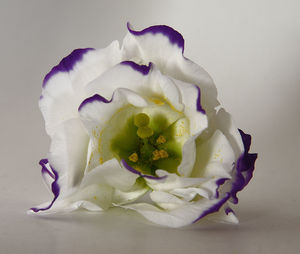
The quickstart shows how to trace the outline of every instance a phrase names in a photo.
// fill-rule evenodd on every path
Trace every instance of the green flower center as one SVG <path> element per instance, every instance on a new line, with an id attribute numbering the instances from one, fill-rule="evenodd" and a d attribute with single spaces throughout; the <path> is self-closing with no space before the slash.
<path id="1" fill-rule="evenodd" d="M 158 169 L 163 169 L 171 173 L 177 173 L 177 168 L 181 162 L 182 156 L 182 144 L 178 142 L 175 137 L 176 132 L 175 129 L 175 123 L 168 125 L 168 120 L 162 113 L 151 118 L 145 113 L 139 113 L 129 117 L 125 125 L 114 138 L 111 139 L 110 148 L 113 154 L 120 160 L 124 159 L 128 165 L 141 172 L 148 175 L 155 175 L 155 171 Z"/>

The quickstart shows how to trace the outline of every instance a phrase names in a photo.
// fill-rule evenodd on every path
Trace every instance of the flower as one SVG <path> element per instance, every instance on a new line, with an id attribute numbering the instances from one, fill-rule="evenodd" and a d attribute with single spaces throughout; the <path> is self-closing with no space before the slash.
<path id="1" fill-rule="evenodd" d="M 245 187 L 252 177 L 257 154 L 249 153 L 251 136 L 236 128 L 229 114 L 219 105 L 216 88 L 210 76 L 199 66 L 183 56 L 184 48 L 184 40 L 181 34 L 167 26 L 152 26 L 140 31 L 135 31 L 128 24 L 128 31 L 121 48 L 116 40 L 106 48 L 97 50 L 89 48 L 75 50 L 50 71 L 45 77 L 39 105 L 45 121 L 46 130 L 51 139 L 50 150 L 47 159 L 41 159 L 42 176 L 54 196 L 52 201 L 31 209 L 30 213 L 43 214 L 71 211 L 81 207 L 93 211 L 100 211 L 116 206 L 134 210 L 156 224 L 172 227 L 179 227 L 191 224 L 208 215 L 211 219 L 235 223 L 239 222 L 229 204 L 238 202 L 237 193 Z"/>

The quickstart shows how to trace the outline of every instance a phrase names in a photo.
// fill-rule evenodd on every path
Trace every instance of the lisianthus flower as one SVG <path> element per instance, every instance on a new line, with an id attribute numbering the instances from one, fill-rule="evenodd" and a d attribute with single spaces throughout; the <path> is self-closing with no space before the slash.
<path id="1" fill-rule="evenodd" d="M 51 139 L 50 149 L 47 158 L 40 161 L 45 182 L 54 196 L 53 200 L 30 210 L 33 214 L 45 214 L 70 211 L 82 208 L 92 211 L 102 211 L 115 206 L 134 210 L 156 224 L 172 227 L 180 227 L 194 223 L 207 216 L 215 220 L 237 223 L 238 221 L 230 205 L 238 202 L 237 193 L 245 187 L 252 177 L 255 161 L 258 155 L 249 153 L 251 137 L 235 127 L 230 115 L 218 103 L 216 88 L 211 78 L 205 70 L 184 56 L 184 40 L 181 34 L 167 26 L 153 26 L 140 31 L 134 31 L 128 24 L 128 32 L 121 47 L 117 41 L 112 42 L 106 49 L 76 49 L 49 72 L 44 79 L 39 105 L 45 121 L 46 130 Z"/>

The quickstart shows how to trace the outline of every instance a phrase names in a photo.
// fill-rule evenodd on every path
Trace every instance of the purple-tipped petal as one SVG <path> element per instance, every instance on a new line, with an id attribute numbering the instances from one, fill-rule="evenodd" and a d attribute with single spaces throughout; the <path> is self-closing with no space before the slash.
<path id="1" fill-rule="evenodd" d="M 202 113 L 205 114 L 206 114 L 206 113 L 201 104 L 201 91 L 199 87 L 195 85 L 195 86 L 197 90 L 197 98 L 196 105 L 197 111 Z"/>
<path id="2" fill-rule="evenodd" d="M 53 179 L 55 179 L 55 175 L 46 167 L 46 164 L 48 164 L 48 159 L 41 159 L 39 163 L 42 167 L 41 171 L 42 175 L 47 174 Z"/>
<path id="3" fill-rule="evenodd" d="M 214 213 L 218 211 L 219 211 L 220 208 L 227 202 L 230 197 L 230 193 L 226 193 L 226 195 L 215 204 L 213 205 L 208 209 L 201 213 L 201 215 L 195 220 L 192 222 L 194 223 L 201 219 L 202 218 L 212 213 Z"/>
<path id="4" fill-rule="evenodd" d="M 219 198 L 219 188 L 228 180 L 230 179 L 228 178 L 221 178 L 217 180 L 216 183 L 217 186 L 216 191 L 216 198 Z"/>
<path id="5" fill-rule="evenodd" d="M 137 71 L 144 75 L 147 75 L 150 71 L 152 67 L 152 63 L 149 63 L 148 67 L 147 65 L 140 65 L 132 61 L 125 61 L 121 62 L 122 65 L 126 65 L 130 66 L 133 70 Z"/>
<path id="6" fill-rule="evenodd" d="M 86 104 L 87 104 L 91 103 L 95 101 L 99 101 L 104 103 L 108 103 L 112 102 L 113 98 L 112 96 L 111 100 L 107 100 L 107 99 L 98 94 L 96 94 L 84 100 L 80 105 L 78 109 L 79 112 Z"/>
<path id="7" fill-rule="evenodd" d="M 149 175 L 142 174 L 142 173 L 136 170 L 127 164 L 125 160 L 123 159 L 122 158 L 121 162 L 124 167 L 131 172 L 135 174 L 137 174 L 142 177 L 145 178 L 151 179 L 154 180 L 159 180 L 164 179 L 168 176 L 167 175 L 160 177 L 153 176 Z"/>
<path id="8" fill-rule="evenodd" d="M 76 49 L 73 51 L 67 56 L 61 60 L 59 64 L 52 68 L 52 69 L 45 77 L 43 83 L 43 88 L 51 77 L 59 72 L 68 72 L 73 69 L 73 68 L 78 61 L 82 60 L 83 55 L 89 51 L 91 50 L 95 50 L 92 48 L 79 48 L 81 49 Z"/>
<path id="9" fill-rule="evenodd" d="M 134 35 L 137 36 L 145 35 L 145 34 L 149 33 L 153 34 L 157 34 L 159 33 L 165 36 L 169 39 L 170 43 L 173 44 L 177 45 L 178 47 L 182 49 L 182 54 L 184 51 L 184 39 L 182 35 L 178 32 L 172 28 L 168 26 L 164 25 L 159 25 L 151 26 L 141 31 L 136 31 L 132 29 L 131 28 L 129 23 L 127 23 L 127 27 L 129 32 Z"/>
<path id="10" fill-rule="evenodd" d="M 45 164 L 49 163 L 47 159 L 42 159 L 39 164 L 42 166 L 42 171 L 41 169 L 42 174 L 46 173 L 53 177 L 54 180 L 51 185 L 51 189 L 54 196 L 53 200 L 51 202 L 47 207 L 41 208 L 31 208 L 32 211 L 36 213 L 40 211 L 44 211 L 50 209 L 58 197 L 60 193 L 60 188 L 58 184 L 59 175 L 58 175 L 57 171 L 50 166 L 52 171 L 51 173 L 46 167 Z"/>
<path id="11" fill-rule="evenodd" d="M 229 206 L 227 208 L 226 206 L 225 212 L 227 216 L 230 212 L 231 213 L 235 214 L 235 213 Z"/>
<path id="12" fill-rule="evenodd" d="M 245 134 L 242 130 L 239 129 L 240 135 L 241 135 L 244 147 L 244 152 L 239 158 L 237 162 L 236 169 L 236 174 L 234 180 L 232 184 L 231 195 L 232 199 L 231 200 L 234 204 L 238 204 L 237 192 L 241 191 L 248 183 L 252 177 L 255 166 L 255 162 L 257 158 L 257 154 L 255 153 L 248 153 L 250 148 L 251 142 L 251 137 L 249 134 Z"/>

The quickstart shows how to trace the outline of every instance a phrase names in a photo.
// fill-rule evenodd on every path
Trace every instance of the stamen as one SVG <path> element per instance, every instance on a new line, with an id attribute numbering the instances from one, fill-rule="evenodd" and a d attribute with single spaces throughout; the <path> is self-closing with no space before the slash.
<path id="1" fill-rule="evenodd" d="M 136 153 L 131 154 L 128 158 L 129 160 L 133 162 L 137 162 L 138 160 L 138 154 Z"/>
<path id="2" fill-rule="evenodd" d="M 150 121 L 150 119 L 148 115 L 144 113 L 140 113 L 136 115 L 135 114 L 134 121 L 134 125 L 138 127 L 143 127 L 148 126 L 148 125 Z"/>
<path id="3" fill-rule="evenodd" d="M 163 150 L 156 150 L 152 152 L 153 157 L 151 158 L 155 161 L 161 159 L 168 158 L 169 155 L 168 155 L 167 151 Z"/>
<path id="4" fill-rule="evenodd" d="M 160 154 L 158 150 L 156 150 L 152 152 L 153 158 L 151 159 L 155 160 L 159 160 L 160 158 Z"/>
<path id="5" fill-rule="evenodd" d="M 156 142 L 158 145 L 163 144 L 166 142 L 166 138 L 164 136 L 160 135 L 157 139 Z"/>
<path id="6" fill-rule="evenodd" d="M 169 155 L 168 155 L 167 151 L 163 150 L 160 150 L 159 152 L 160 158 L 164 159 L 162 158 L 168 158 Z"/>

